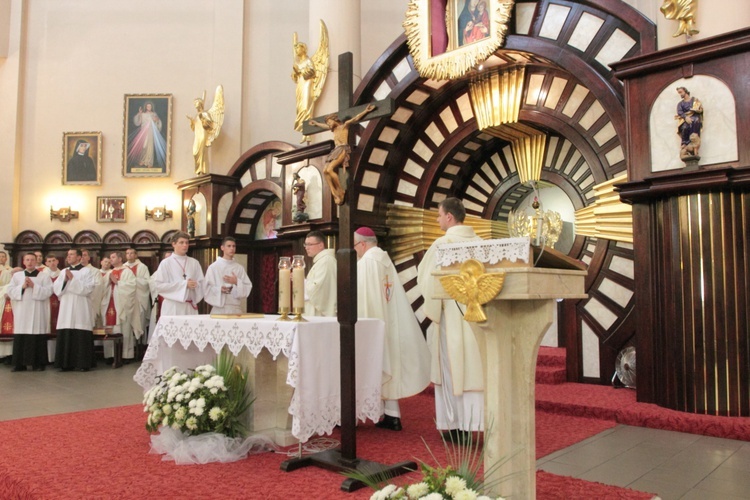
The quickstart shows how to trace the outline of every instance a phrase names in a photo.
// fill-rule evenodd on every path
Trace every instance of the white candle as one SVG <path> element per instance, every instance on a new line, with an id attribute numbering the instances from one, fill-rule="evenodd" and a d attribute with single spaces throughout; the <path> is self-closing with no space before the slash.
<path id="1" fill-rule="evenodd" d="M 291 284 L 290 281 L 290 269 L 286 268 L 279 269 L 279 310 L 289 309 L 291 296 L 290 289 Z"/>
<path id="2" fill-rule="evenodd" d="M 304 285 L 305 275 L 303 267 L 294 267 L 292 276 L 293 280 L 293 307 L 300 310 L 304 309 Z"/>

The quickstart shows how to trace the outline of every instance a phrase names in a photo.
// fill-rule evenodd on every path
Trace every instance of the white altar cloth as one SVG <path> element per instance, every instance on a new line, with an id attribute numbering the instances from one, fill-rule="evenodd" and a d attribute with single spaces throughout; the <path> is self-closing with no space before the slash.
<path id="1" fill-rule="evenodd" d="M 245 348 L 256 358 L 265 347 L 275 359 L 281 352 L 288 360 L 287 384 L 295 389 L 288 410 L 292 417 L 292 435 L 304 443 L 313 435 L 330 434 L 335 426 L 341 424 L 339 325 L 335 318 L 307 317 L 308 322 L 275 321 L 279 316 L 267 315 L 263 318 L 239 319 L 214 319 L 208 315 L 168 316 L 160 318 L 140 367 L 133 378 L 145 391 L 153 386 L 158 376 L 173 365 L 186 370 L 212 361 L 225 345 L 236 356 Z M 384 342 L 384 322 L 376 319 L 358 319 L 356 326 L 356 419 L 378 421 L 383 412 L 381 399 L 382 361 Z"/>

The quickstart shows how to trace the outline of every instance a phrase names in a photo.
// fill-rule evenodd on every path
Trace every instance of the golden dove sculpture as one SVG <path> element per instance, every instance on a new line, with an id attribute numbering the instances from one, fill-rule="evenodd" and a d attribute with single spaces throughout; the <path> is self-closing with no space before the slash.
<path id="1" fill-rule="evenodd" d="M 485 273 L 485 268 L 482 263 L 474 259 L 469 259 L 462 264 L 458 275 L 445 276 L 440 278 L 442 286 L 451 298 L 467 306 L 464 316 L 465 320 L 471 322 L 485 322 L 487 318 L 482 306 L 497 296 L 502 289 L 505 277 L 505 272 L 493 273 Z"/>

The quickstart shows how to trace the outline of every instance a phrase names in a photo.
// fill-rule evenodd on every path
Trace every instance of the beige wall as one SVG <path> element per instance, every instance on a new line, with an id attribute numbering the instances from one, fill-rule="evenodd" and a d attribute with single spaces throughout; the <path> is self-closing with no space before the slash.
<path id="1" fill-rule="evenodd" d="M 298 31 L 302 40 L 309 40 L 309 12 L 304 0 L 179 0 L 65 0 L 9 0 L 7 28 L 0 31 L 8 41 L 8 58 L 0 58 L 0 213 L 0 241 L 11 241 L 20 230 L 33 229 L 44 235 L 57 228 L 74 235 L 82 229 L 94 229 L 102 235 L 115 228 L 131 234 L 145 227 L 159 234 L 179 226 L 180 195 L 173 184 L 193 176 L 192 135 L 186 116 L 194 114 L 193 101 L 205 88 L 210 103 L 216 85 L 223 84 L 227 109 L 223 130 L 211 151 L 212 173 L 225 173 L 242 153 L 257 143 L 272 140 L 298 142 L 298 134 L 291 129 L 295 114 L 294 85 L 290 78 L 292 32 Z M 124 94 L 167 93 L 173 94 L 171 176 L 162 178 L 122 178 Z M 62 186 L 62 132 L 101 131 L 103 136 L 102 186 Z M 363 31 L 362 65 L 365 73 L 383 51 L 400 34 L 404 5 L 400 0 L 363 3 L 362 18 L 376 20 L 378 25 Z M 96 196 L 128 196 L 128 222 L 123 224 L 96 224 L 94 208 Z M 144 206 L 164 203 L 175 212 L 175 219 L 159 223 L 143 219 Z M 66 223 L 48 220 L 49 205 L 68 206 L 80 212 L 80 219 Z"/>
<path id="2" fill-rule="evenodd" d="M 7 37 L 7 58 L 0 54 L 0 214 L 0 241 L 11 241 L 20 230 L 33 229 L 44 235 L 56 228 L 74 235 L 82 229 L 94 229 L 102 235 L 113 228 L 131 233 L 146 228 L 159 234 L 179 226 L 180 195 L 173 184 L 193 176 L 192 134 L 185 116 L 195 114 L 192 102 L 205 89 L 210 97 L 218 83 L 224 86 L 227 111 L 222 133 L 211 151 L 212 172 L 224 174 L 244 151 L 261 142 L 276 140 L 297 143 L 300 135 L 292 130 L 295 113 L 294 85 L 290 78 L 292 33 L 297 30 L 301 40 L 317 45 L 318 33 L 310 33 L 311 21 L 336 15 L 332 13 L 310 12 L 308 0 L 5 0 L 0 18 L 0 36 Z M 124 94 L 165 93 L 173 94 L 171 176 L 163 178 L 122 178 L 122 166 Z M 406 0 L 361 1 L 361 55 L 355 61 L 363 77 L 385 49 L 401 34 Z M 100 187 L 61 186 L 63 132 L 101 131 L 103 135 L 103 181 Z M 748 5 L 745 0 L 718 0 L 732 15 L 721 15 L 722 22 L 711 24 L 707 4 L 716 2 L 701 2 L 699 25 L 704 36 L 722 27 L 735 30 L 737 22 L 747 24 Z M 104 195 L 129 197 L 128 222 L 124 224 L 99 224 L 95 222 L 95 197 Z M 143 220 L 144 205 L 164 204 L 175 212 L 176 218 L 162 223 Z M 80 219 L 69 223 L 48 220 L 49 204 L 80 210 Z M 639 4 L 647 0 L 628 0 Z"/>

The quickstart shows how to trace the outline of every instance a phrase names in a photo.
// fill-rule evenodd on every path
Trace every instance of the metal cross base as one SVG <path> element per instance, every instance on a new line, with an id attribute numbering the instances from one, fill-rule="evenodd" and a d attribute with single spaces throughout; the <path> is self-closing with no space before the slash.
<path id="1" fill-rule="evenodd" d="M 328 450 L 303 457 L 295 458 L 282 462 L 281 471 L 290 472 L 308 466 L 315 466 L 336 472 L 343 473 L 354 471 L 364 474 L 369 478 L 391 478 L 417 470 L 417 462 L 410 461 L 402 462 L 388 466 L 379 463 L 361 459 L 349 460 L 342 458 L 340 449 Z M 347 492 L 353 492 L 368 485 L 359 480 L 348 478 L 342 482 L 341 490 Z"/>

